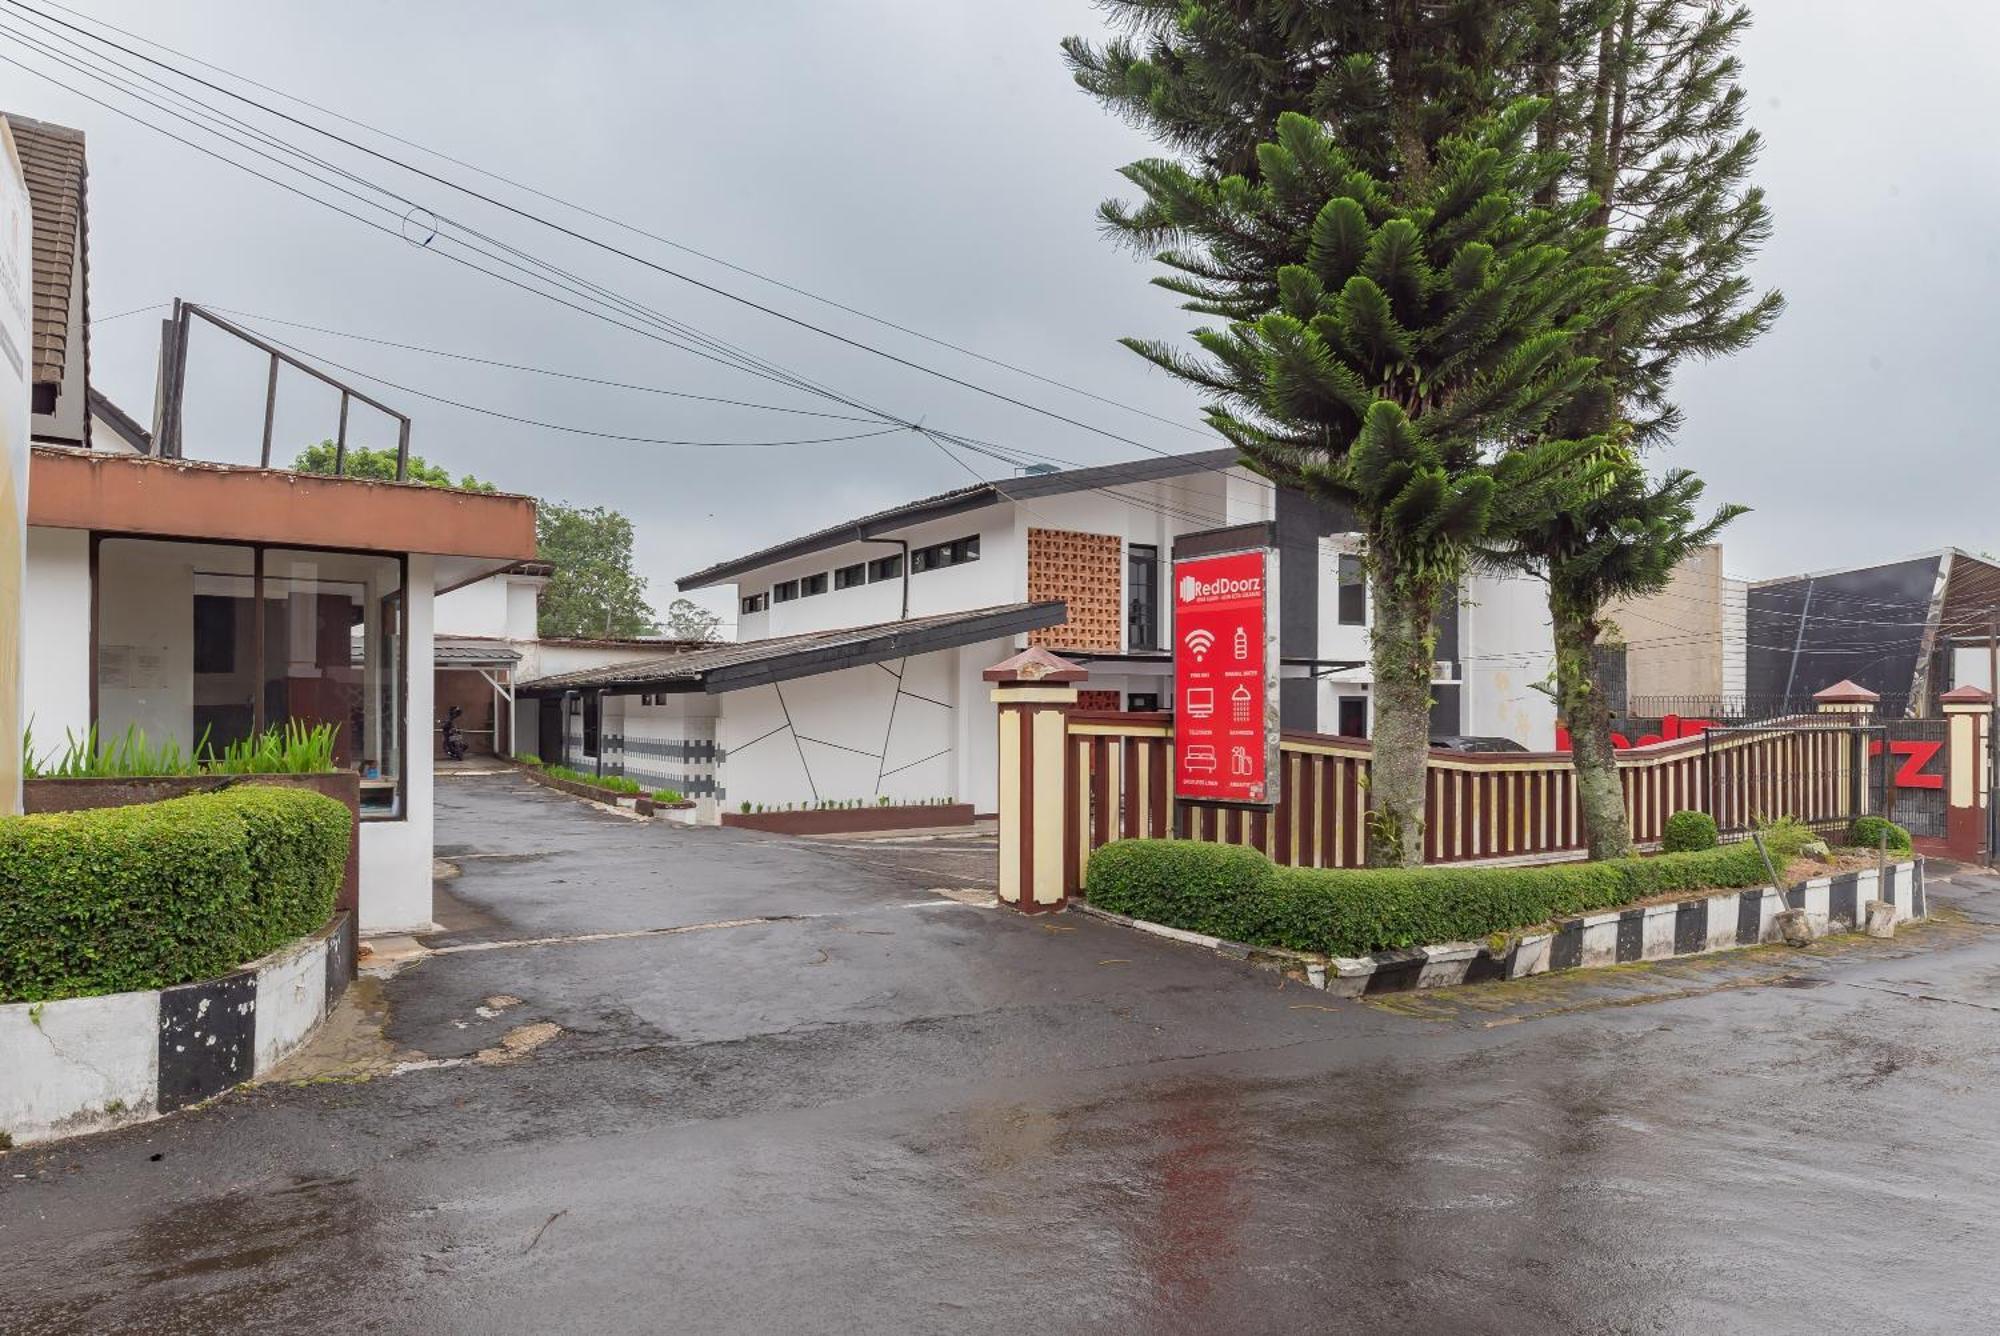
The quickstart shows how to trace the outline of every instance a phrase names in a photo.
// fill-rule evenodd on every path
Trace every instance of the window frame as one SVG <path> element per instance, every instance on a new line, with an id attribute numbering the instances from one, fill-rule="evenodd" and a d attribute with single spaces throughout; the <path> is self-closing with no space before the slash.
<path id="1" fill-rule="evenodd" d="M 392 595 L 396 605 L 401 681 L 395 685 L 397 766 L 393 803 L 387 812 L 358 807 L 358 820 L 363 823 L 396 822 L 409 820 L 409 773 L 413 764 L 409 739 L 410 694 L 415 662 L 410 639 L 410 554 L 326 545 L 300 545 L 296 543 L 255 543 L 108 530 L 90 530 L 88 538 L 88 710 L 91 727 L 97 727 L 101 719 L 99 682 L 101 630 L 101 545 L 107 540 L 163 543 L 248 550 L 252 555 L 252 605 L 258 628 L 253 633 L 253 669 L 259 684 L 265 679 L 263 620 L 265 604 L 265 558 L 268 551 L 307 553 L 318 552 L 371 559 L 393 559 L 397 563 L 398 587 Z M 260 735 L 267 726 L 262 689 L 252 692 L 253 730 Z"/>
<path id="2" fill-rule="evenodd" d="M 869 584 L 901 579 L 904 573 L 903 568 L 904 554 L 899 552 L 879 558 L 873 559 L 867 563 Z"/>
<path id="3" fill-rule="evenodd" d="M 769 590 L 744 596 L 740 599 L 740 615 L 751 615 L 767 611 L 769 604 Z"/>
<path id="4" fill-rule="evenodd" d="M 795 578 L 789 580 L 774 582 L 769 591 L 771 603 L 775 605 L 796 601 L 799 596 L 799 580 Z"/>
<path id="5" fill-rule="evenodd" d="M 799 597 L 803 599 L 824 595 L 830 590 L 830 574 L 824 570 L 816 573 L 800 577 L 799 582 Z"/>
<path id="6" fill-rule="evenodd" d="M 1366 628 L 1369 624 L 1369 597 L 1365 568 L 1359 553 L 1342 551 L 1336 555 L 1336 591 L 1335 616 L 1337 625 Z M 1358 615 L 1350 617 L 1348 603 L 1351 590 L 1359 602 Z M 1350 570 L 1354 578 L 1349 579 Z"/>
<path id="7" fill-rule="evenodd" d="M 867 562 L 863 561 L 835 568 L 833 572 L 833 586 L 836 591 L 860 587 L 867 583 Z"/>

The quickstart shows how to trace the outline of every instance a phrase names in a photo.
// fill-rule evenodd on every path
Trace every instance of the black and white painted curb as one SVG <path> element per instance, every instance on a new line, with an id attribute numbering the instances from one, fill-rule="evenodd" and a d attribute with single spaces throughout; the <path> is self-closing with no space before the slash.
<path id="1" fill-rule="evenodd" d="M 342 911 L 322 930 L 225 976 L 163 989 L 0 1006 L 0 1128 L 19 1146 L 146 1120 L 201 1101 L 267 1072 L 311 1037 L 355 974 L 356 944 L 354 916 Z"/>
<path id="2" fill-rule="evenodd" d="M 1357 958 L 1331 957 L 1253 946 L 1137 920 L 1083 904 L 1075 906 L 1094 916 L 1289 973 L 1312 986 L 1342 996 L 1358 996 L 1525 977 L 1559 971 L 1696 955 L 1780 941 L 1777 915 L 1784 908 L 1802 909 L 1815 937 L 1852 931 L 1865 923 L 1867 903 L 1877 899 L 1893 905 L 1895 923 L 1927 917 L 1923 859 L 1872 869 L 1807 880 L 1782 895 L 1772 886 L 1714 893 L 1675 901 L 1559 920 L 1553 930 L 1521 935 L 1497 950 L 1486 943 L 1452 943 L 1386 951 Z"/>

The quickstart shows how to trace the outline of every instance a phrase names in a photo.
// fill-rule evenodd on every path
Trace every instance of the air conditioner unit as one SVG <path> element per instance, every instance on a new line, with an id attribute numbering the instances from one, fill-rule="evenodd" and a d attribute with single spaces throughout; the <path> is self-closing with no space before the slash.
<path id="1" fill-rule="evenodd" d="M 1442 660 L 1433 662 L 1433 681 L 1450 681 L 1456 678 L 1454 661 Z"/>

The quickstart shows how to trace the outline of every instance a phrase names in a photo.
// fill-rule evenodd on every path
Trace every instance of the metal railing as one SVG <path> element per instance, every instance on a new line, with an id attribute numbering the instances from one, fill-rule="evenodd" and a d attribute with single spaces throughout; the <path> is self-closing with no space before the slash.
<path id="1" fill-rule="evenodd" d="M 396 480 L 407 481 L 411 418 L 362 391 L 328 374 L 198 303 L 175 299 L 172 315 L 164 322 L 161 355 L 161 416 L 156 432 L 158 457 L 183 458 L 184 402 L 190 331 L 196 317 L 260 350 L 269 357 L 260 458 L 261 467 L 270 467 L 280 366 L 289 366 L 340 392 L 334 473 L 345 476 L 350 402 L 356 400 L 398 421 Z"/>

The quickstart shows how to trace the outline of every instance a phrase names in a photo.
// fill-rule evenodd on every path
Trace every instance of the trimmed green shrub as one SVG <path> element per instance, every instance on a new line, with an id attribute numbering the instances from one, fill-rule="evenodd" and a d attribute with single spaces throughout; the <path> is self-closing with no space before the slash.
<path id="1" fill-rule="evenodd" d="M 1086 893 L 1091 904 L 1136 918 L 1239 941 L 1253 940 L 1269 910 L 1269 884 L 1277 869 L 1264 855 L 1252 849 L 1198 841 L 1134 839 L 1110 843 L 1090 856 Z"/>
<path id="2" fill-rule="evenodd" d="M 677 804 L 685 801 L 684 797 L 679 791 L 667 788 L 653 790 L 650 796 L 654 802 L 664 804 Z"/>
<path id="3" fill-rule="evenodd" d="M 136 806 L 0 819 L 0 1002 L 31 1001 L 156 988 L 218 976 L 324 926 L 344 875 L 351 831 L 351 814 L 341 802 L 301 789 L 242 785 L 224 790 Z"/>
<path id="4" fill-rule="evenodd" d="M 1662 851 L 1667 853 L 1700 851 L 1717 847 L 1719 843 L 1719 828 L 1714 818 L 1705 812 L 1690 810 L 1674 812 L 1668 819 L 1663 830 Z"/>
<path id="5" fill-rule="evenodd" d="M 1868 849 L 1879 849 L 1882 844 L 1883 834 L 1887 835 L 1887 846 L 1893 852 L 1909 852 L 1912 848 L 1912 840 L 1909 830 L 1892 821 L 1878 816 L 1863 816 L 1854 822 L 1849 838 L 1849 843 L 1854 846 Z"/>
<path id="6" fill-rule="evenodd" d="M 1751 887 L 1768 881 L 1761 857 L 1750 843 L 1659 856 L 1526 867 L 1429 867 L 1409 869 L 1279 869 L 1255 850 L 1197 842 L 1133 840 L 1109 844 L 1091 857 L 1085 893 L 1092 904 L 1150 921 L 1248 943 L 1353 957 L 1385 949 L 1479 939 L 1544 923 L 1552 918 L 1607 909 L 1659 895 Z M 1773 859 L 1789 858 L 1796 851 L 1785 834 L 1773 842 Z"/>
<path id="7" fill-rule="evenodd" d="M 516 754 L 513 759 L 518 763 L 524 766 L 535 769 L 543 769 L 544 763 L 539 756 L 532 754 Z"/>

